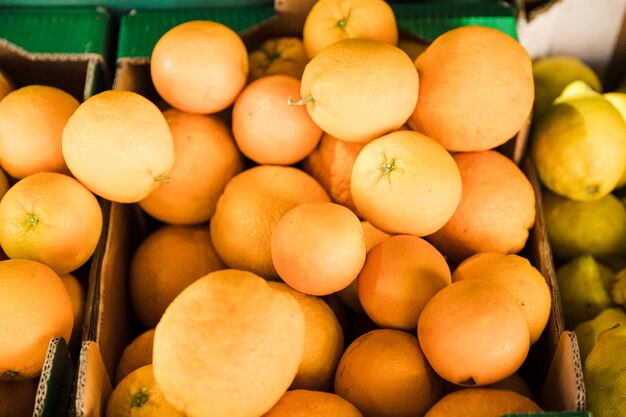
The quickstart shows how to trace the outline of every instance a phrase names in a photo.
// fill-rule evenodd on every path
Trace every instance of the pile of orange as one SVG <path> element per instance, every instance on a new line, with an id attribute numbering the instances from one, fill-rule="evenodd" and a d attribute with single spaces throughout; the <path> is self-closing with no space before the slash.
<path id="1" fill-rule="evenodd" d="M 96 196 L 123 204 L 137 204 L 154 226 L 132 253 L 129 274 L 129 299 L 143 331 L 125 349 L 116 368 L 115 388 L 107 406 L 107 416 L 122 415 L 137 406 L 152 416 L 161 405 L 168 415 L 244 417 L 294 415 L 434 416 L 460 413 L 468 402 L 483 416 L 539 409 L 533 400 L 494 384 L 514 378 L 546 326 L 551 306 L 550 293 L 543 277 L 520 253 L 536 220 L 534 189 L 524 173 L 499 147 L 515 136 L 530 115 L 534 93 L 530 57 L 518 42 L 499 30 L 473 25 L 449 30 L 427 45 L 416 46 L 401 36 L 391 7 L 383 0 L 319 0 L 308 12 L 301 37 L 274 37 L 248 50 L 239 34 L 219 22 L 199 20 L 182 23 L 163 34 L 153 49 L 150 65 L 151 82 L 165 104 L 164 110 L 137 92 L 114 90 L 99 93 L 79 104 L 68 101 L 65 113 L 53 115 L 57 136 L 46 145 L 55 150 L 54 160 L 37 163 L 56 173 L 19 174 L 6 148 L 5 132 L 24 122 L 3 119 L 2 107 L 12 105 L 11 92 L 0 103 L 0 163 L 12 177 L 26 177 L 10 187 L 0 202 L 0 243 L 9 257 L 34 259 L 30 268 L 45 268 L 50 287 L 60 289 L 58 275 L 73 271 L 90 257 L 102 232 Z M 0 339 L 4 371 L 32 376 L 39 363 L 27 364 Z M 59 239 L 58 231 L 48 230 L 47 216 L 62 213 L 72 218 L 55 220 L 56 225 L 86 223 Z M 28 198 L 39 182 L 55 192 L 42 198 L 42 212 Z M 68 337 L 72 327 L 70 297 L 64 297 L 68 317 L 52 319 Z M 69 249 L 58 255 L 50 241 L 67 242 Z M 76 204 L 61 207 L 58 197 Z M 497 392 L 497 406 L 488 405 Z M 60 186 L 71 182 L 71 192 Z"/>

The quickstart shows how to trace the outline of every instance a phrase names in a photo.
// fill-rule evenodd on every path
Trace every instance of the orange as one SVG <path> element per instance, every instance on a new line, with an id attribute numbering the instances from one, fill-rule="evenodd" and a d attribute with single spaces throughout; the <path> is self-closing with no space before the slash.
<path id="1" fill-rule="evenodd" d="M 182 23 L 170 29 L 160 37 L 153 49 L 150 61 L 150 72 L 153 83 L 158 93 L 164 100 L 177 109 L 193 113 L 212 114 L 225 109 L 232 104 L 245 85 L 249 69 L 249 64 L 247 50 L 240 36 L 229 27 L 217 22 L 208 20 L 195 20 Z"/>
<path id="2" fill-rule="evenodd" d="M 304 318 L 305 331 L 303 356 L 297 372 L 289 389 L 327 390 L 332 387 L 332 381 L 337 364 L 343 352 L 344 347 L 343 330 L 335 314 L 329 305 L 322 298 L 304 294 L 291 288 L 285 283 L 270 281 L 269 284 L 272 288 L 289 293 L 297 300 L 301 307 Z"/>
<path id="3" fill-rule="evenodd" d="M 452 282 L 450 269 L 443 255 L 424 239 L 411 235 L 395 235 L 384 240 L 368 251 L 366 261 L 357 279 L 359 300 L 368 316 L 380 327 L 411 331 L 415 331 L 421 312 L 432 296 Z"/>
<path id="4" fill-rule="evenodd" d="M 304 48 L 303 42 L 300 37 L 290 36 L 276 36 L 265 40 L 258 46 L 249 52 L 248 56 L 249 62 L 249 70 L 248 79 L 250 82 L 265 76 L 284 74 L 300 79 L 305 67 L 309 60 Z"/>
<path id="5" fill-rule="evenodd" d="M 82 327 L 84 319 L 86 292 L 82 284 L 75 275 L 69 273 L 60 276 L 61 279 L 67 290 L 71 300 L 73 315 L 73 327 L 72 334 L 70 338 L 72 342 L 73 346 L 79 346 L 82 338 Z"/>
<path id="6" fill-rule="evenodd" d="M 118 384 L 114 388 L 107 401 L 105 415 L 105 417 L 124 417 L 128 416 L 145 417 L 155 416 L 166 417 L 185 417 L 185 413 L 176 409 L 168 403 L 159 387 L 156 383 L 153 371 L 153 366 L 150 364 L 141 367 L 131 373 Z"/>
<path id="7" fill-rule="evenodd" d="M 534 401 L 534 396 L 525 380 L 517 372 L 508 377 L 495 383 L 484 386 L 483 388 L 491 388 L 504 389 L 513 391 Z M 454 391 L 468 388 L 454 384 L 444 380 L 444 395 L 448 394 Z"/>
<path id="8" fill-rule="evenodd" d="M 304 107 L 289 105 L 287 98 L 292 97 L 299 100 L 300 80 L 288 75 L 280 74 L 263 77 L 248 84 L 236 99 L 232 111 L 232 129 L 235 140 L 242 153 L 252 160 L 260 164 L 292 165 L 304 159 L 316 146 L 320 140 L 322 131 L 313 121 Z"/>
<path id="9" fill-rule="evenodd" d="M 40 375 L 45 360 L 50 338 L 57 336 L 62 337 L 69 342 L 73 325 L 73 315 L 70 297 L 62 281 L 52 269 L 38 262 L 24 259 L 0 261 L 0 324 L 0 380 L 17 380 L 33 378 Z"/>
<path id="10" fill-rule="evenodd" d="M 333 202 L 343 205 L 350 209 L 359 215 L 358 211 L 355 206 L 352 199 L 350 188 L 352 169 L 356 158 L 365 144 L 342 141 L 324 132 L 318 145 L 302 162 L 302 168 L 308 173 L 318 180 L 330 196 Z"/>
<path id="11" fill-rule="evenodd" d="M 69 173 L 62 151 L 61 145 L 63 130 L 68 120 L 79 105 L 79 101 L 67 92 L 55 87 L 40 85 L 29 85 L 10 92 L 0 102 L 0 165 L 11 177 L 19 179 L 38 172 L 49 171 Z"/>
<path id="12" fill-rule="evenodd" d="M 306 66 L 301 81 L 301 101 L 289 101 L 293 104 L 305 104 L 309 113 L 314 121 L 322 130 L 338 139 L 353 142 L 367 142 L 377 137 L 400 128 L 408 119 L 415 108 L 418 97 L 418 72 L 408 55 L 398 48 L 381 41 L 359 38 L 350 38 L 333 43 L 318 53 Z"/>
<path id="13" fill-rule="evenodd" d="M 279 276 L 291 287 L 301 292 L 312 295 L 327 295 L 347 287 L 358 275 L 365 261 L 366 250 L 362 227 L 357 216 L 345 207 L 333 202 L 301 204 L 285 213 L 273 230 L 271 241 L 271 255 L 273 264 Z"/>
<path id="14" fill-rule="evenodd" d="M 363 217 L 376 227 L 390 234 L 412 234 L 418 236 L 428 235 L 438 230 L 452 217 L 461 198 L 462 181 L 457 164 L 449 153 L 437 142 L 419 133 L 407 130 L 390 133 L 372 141 L 366 145 L 356 158 L 351 178 L 351 190 L 353 201 Z"/>
<path id="15" fill-rule="evenodd" d="M 108 90 L 95 95 L 83 102 L 69 119 L 64 129 L 62 143 L 63 155 L 72 174 L 95 194 L 115 202 L 126 203 L 138 202 L 161 184 L 168 181 L 168 174 L 174 162 L 173 138 L 166 120 L 159 108 L 146 98 L 134 92 L 118 90 Z"/>
<path id="16" fill-rule="evenodd" d="M 495 148 L 512 138 L 529 119 L 534 99 L 534 88 L 531 58 L 525 48 L 516 40 L 498 29 L 469 25 L 452 29 L 437 37 L 415 61 L 415 65 L 420 75 L 420 98 L 408 122 L 410 127 L 427 135 L 438 141 L 447 149 L 453 151 L 481 151 Z"/>
<path id="17" fill-rule="evenodd" d="M 268 411 L 282 396 L 292 383 L 302 359 L 305 334 L 305 322 L 299 303 L 288 293 L 271 288 L 264 279 L 250 272 L 237 270 L 224 270 L 211 273 L 193 283 L 179 294 L 164 314 L 155 331 L 153 358 L 154 376 L 167 401 L 190 417 L 227 416 L 231 417 L 258 416 Z"/>
<path id="18" fill-rule="evenodd" d="M 509 255 L 498 253 L 479 253 L 468 258 L 458 265 L 452 276 L 453 282 L 465 279 L 483 279 L 502 286 L 512 293 L 522 308 L 526 317 L 530 332 L 530 340 L 531 346 L 538 340 L 546 326 L 549 318 L 551 307 L 551 294 L 546 280 L 539 270 L 532 265 L 527 258 L 513 254 Z"/>
<path id="19" fill-rule="evenodd" d="M 181 291 L 194 281 L 210 272 L 225 268 L 225 264 L 221 260 L 213 247 L 208 226 L 204 225 L 185 226 L 177 225 L 163 225 L 144 238 L 133 254 L 130 265 L 129 292 L 133 309 L 141 323 L 147 328 L 155 327 L 168 306 Z"/>
<path id="20" fill-rule="evenodd" d="M 263 417 L 308 417 L 312 416 L 321 417 L 361 417 L 363 416 L 359 410 L 350 403 L 334 393 L 300 389 L 298 390 L 287 391 L 268 413 L 264 414 Z"/>
<path id="21" fill-rule="evenodd" d="M 77 180 L 65 174 L 49 172 L 42 172 L 23 178 L 11 187 L 0 202 L 0 244 L 9 258 L 22 258 L 36 260 L 47 265 L 60 275 L 73 271 L 87 262 L 95 250 L 99 242 L 103 225 L 103 214 L 97 198 Z"/>
<path id="22" fill-rule="evenodd" d="M 498 417 L 505 415 L 516 413 L 541 413 L 542 409 L 532 400 L 513 391 L 504 389 L 482 388 L 466 388 L 449 394 L 444 397 L 435 404 L 425 415 L 425 417 L 440 417 L 457 416 L 461 415 L 469 417 Z"/>
<path id="23" fill-rule="evenodd" d="M 211 239 L 218 254 L 228 267 L 251 271 L 266 278 L 279 278 L 272 261 L 271 246 L 272 233 L 275 226 L 285 213 L 300 204 L 318 202 L 328 202 L 330 199 L 322 187 L 313 177 L 294 167 L 262 165 L 246 170 L 231 179 L 227 184 L 223 193 L 218 200 L 216 211 L 210 222 Z"/>
<path id="24" fill-rule="evenodd" d="M 216 116 L 192 114 L 170 108 L 163 113 L 172 133 L 175 159 L 174 164 L 168 175 L 170 181 L 162 184 L 138 203 L 142 209 L 154 218 L 169 224 L 195 224 L 207 222 L 214 213 L 217 200 L 222 192 L 227 181 L 243 169 L 243 160 L 233 138 L 229 127 Z"/>
<path id="25" fill-rule="evenodd" d="M 423 354 L 416 337 L 403 331 L 388 329 L 376 329 L 366 333 L 355 340 L 347 347 L 339 363 L 336 374 L 334 392 L 356 406 L 365 416 L 380 416 L 406 417 L 423 415 L 441 396 L 442 382 L 432 369 Z"/>
<path id="26" fill-rule="evenodd" d="M 355 312 L 359 313 L 363 313 L 365 312 L 360 302 L 358 295 L 358 276 L 357 279 L 353 280 L 347 287 L 337 292 L 336 294 L 342 302 Z M 378 229 L 373 226 L 368 221 L 364 220 L 360 222 L 363 228 L 366 250 L 367 252 L 376 245 L 391 236 L 385 232 Z"/>
<path id="27" fill-rule="evenodd" d="M 319 51 L 329 45 L 341 40 L 351 38 L 364 38 L 378 40 L 395 46 L 398 41 L 398 30 L 394 12 L 387 2 L 382 0 L 318 0 L 309 11 L 305 19 L 302 35 L 304 45 L 307 55 L 311 58 L 317 55 Z"/>
<path id="28" fill-rule="evenodd" d="M 452 261 L 459 262 L 475 253 L 486 252 L 495 252 L 513 254 L 522 250 L 528 239 L 529 231 L 534 225 L 536 214 L 536 200 L 533 187 L 528 178 L 514 162 L 496 151 L 461 153 L 453 155 L 461 174 L 463 188 L 460 202 L 454 214 L 445 225 L 426 238 Z"/>
<path id="29" fill-rule="evenodd" d="M 155 329 L 153 328 L 144 331 L 134 338 L 130 343 L 126 345 L 117 364 L 114 377 L 115 377 L 115 385 L 119 384 L 124 378 L 132 372 L 146 365 L 152 364 L 152 360 L 154 337 Z"/>
<path id="30" fill-rule="evenodd" d="M 0 101 L 15 88 L 12 81 L 4 71 L 0 67 Z"/>
<path id="31" fill-rule="evenodd" d="M 441 290 L 430 299 L 420 315 L 417 328 L 418 337 L 425 356 L 432 367 L 441 377 L 455 384 L 467 386 L 478 386 L 490 384 L 503 379 L 518 371 L 527 356 L 530 346 L 528 325 L 523 310 L 511 293 L 503 287 L 488 281 L 479 279 L 468 279 L 455 282 Z"/>
<path id="32" fill-rule="evenodd" d="M 19 381 L 0 381 L 0 416 L 7 417 L 32 417 L 35 403 L 37 387 L 37 379 L 27 379 Z"/>

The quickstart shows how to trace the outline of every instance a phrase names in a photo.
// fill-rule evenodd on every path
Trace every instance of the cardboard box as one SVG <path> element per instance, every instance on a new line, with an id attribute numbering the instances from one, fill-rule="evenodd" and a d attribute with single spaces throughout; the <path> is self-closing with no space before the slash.
<path id="1" fill-rule="evenodd" d="M 35 84 L 49 85 L 63 89 L 81 101 L 110 84 L 111 76 L 106 63 L 106 57 L 109 52 L 110 26 L 110 14 L 103 8 L 41 8 L 35 9 L 11 7 L 0 9 L 0 66 L 17 87 Z M 34 416 L 66 416 L 73 388 L 77 353 L 81 342 L 80 338 L 70 340 L 68 345 L 63 338 L 51 338 L 42 373 L 39 380 Z M 91 279 L 92 271 L 100 267 L 93 259 L 74 273 L 86 290 L 94 292 L 95 284 Z"/>
<path id="2" fill-rule="evenodd" d="M 111 203 L 106 231 L 107 236 L 98 280 L 99 286 L 90 301 L 97 313 L 89 332 L 94 342 L 84 346 L 78 366 L 78 385 L 71 415 L 84 416 L 98 416 L 103 414 L 107 399 L 111 392 L 116 364 L 124 347 L 143 330 L 134 317 L 127 292 L 128 272 L 131 258 L 138 245 L 158 224 L 144 213 L 138 205 Z M 176 24 L 188 20 L 210 16 L 237 29 L 250 48 L 268 37 L 278 35 L 300 35 L 305 14 L 314 2 L 308 0 L 299 2 L 276 1 L 275 15 L 258 19 L 262 14 L 255 14 L 253 20 L 259 20 L 248 27 L 239 24 L 242 20 L 229 20 L 231 16 L 216 10 L 171 10 L 165 14 L 158 11 L 137 11 L 122 17 L 114 88 L 135 91 L 158 103 L 159 98 L 150 79 L 149 66 L 149 55 L 160 34 Z M 547 409 L 558 411 L 584 410 L 584 391 L 574 333 L 563 331 L 563 319 L 542 214 L 540 197 L 537 202 L 537 219 L 523 253 L 543 273 L 553 295 L 553 305 L 548 325 L 539 341 L 532 347 L 526 362 L 520 371 L 534 391 L 540 404 Z M 433 37 L 449 28 L 474 22 L 489 23 L 489 13 L 481 15 L 478 8 L 470 9 L 474 15 L 451 12 L 453 17 L 449 18 L 445 7 L 432 3 L 433 10 L 422 4 L 415 3 L 421 13 L 406 3 L 393 4 L 401 30 L 406 34 L 421 37 Z M 521 165 L 537 191 L 539 187 L 532 163 L 524 156 L 528 125 L 499 150 Z M 515 29 L 515 12 L 503 21 L 511 21 Z M 491 21 L 493 26 L 503 25 L 501 20 Z M 420 32 L 428 22 L 428 33 Z"/>

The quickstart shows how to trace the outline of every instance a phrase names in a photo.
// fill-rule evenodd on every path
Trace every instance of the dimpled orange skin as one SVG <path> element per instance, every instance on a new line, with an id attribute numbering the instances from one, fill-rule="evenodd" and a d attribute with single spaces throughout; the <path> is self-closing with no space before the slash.
<path id="1" fill-rule="evenodd" d="M 248 52 L 240 36 L 227 26 L 213 21 L 196 20 L 183 23 L 171 29 L 160 38 L 153 50 L 150 63 L 151 78 L 157 91 L 170 105 L 181 110 L 194 113 L 211 114 L 223 110 L 232 104 L 246 83 L 249 70 Z"/>

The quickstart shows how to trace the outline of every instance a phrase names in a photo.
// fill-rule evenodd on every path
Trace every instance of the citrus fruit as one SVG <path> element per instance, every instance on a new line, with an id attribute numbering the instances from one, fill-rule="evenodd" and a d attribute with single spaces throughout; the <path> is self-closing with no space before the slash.
<path id="1" fill-rule="evenodd" d="M 544 189 L 542 193 L 543 211 L 545 219 L 545 227 L 552 252 L 557 261 L 565 262 L 583 254 L 588 254 L 603 260 L 612 257 L 618 257 L 626 255 L 626 209 L 621 201 L 612 193 L 593 201 L 575 201 Z"/>
<path id="2" fill-rule="evenodd" d="M 354 405 L 366 416 L 389 416 L 398 417 L 422 415 L 441 397 L 442 381 L 433 371 L 423 354 L 416 337 L 403 331 L 390 329 L 374 329 L 360 336 L 348 346 L 340 360 L 335 377 L 334 392 Z"/>
<path id="3" fill-rule="evenodd" d="M 232 104 L 245 85 L 249 70 L 248 52 L 240 36 L 229 27 L 218 22 L 207 20 L 192 20 L 177 25 L 163 34 L 154 46 L 150 61 L 150 75 L 157 92 L 167 103 L 180 110 L 193 113 L 210 114 L 219 112 Z"/>
<path id="4" fill-rule="evenodd" d="M 121 203 L 134 203 L 144 198 L 162 183 L 168 181 L 168 174 L 174 163 L 173 139 L 168 125 L 161 111 L 148 99 L 134 92 L 118 90 L 107 90 L 91 97 L 82 103 L 70 117 L 63 132 L 62 147 L 64 158 L 72 174 L 94 193 L 109 200 Z"/>
<path id="5" fill-rule="evenodd" d="M 379 327 L 415 331 L 421 311 L 433 295 L 451 283 L 451 274 L 450 269 L 443 255 L 424 239 L 411 235 L 395 235 L 384 240 L 367 252 L 367 258 L 357 280 L 359 299 L 366 313 Z"/>
<path id="6" fill-rule="evenodd" d="M 519 167 L 511 160 L 498 152 L 491 151 L 457 153 L 453 155 L 461 175 L 462 183 L 462 192 L 459 204 L 451 218 L 442 227 L 426 238 L 452 261 L 459 262 L 475 253 L 486 252 L 496 252 L 508 254 L 517 253 L 523 249 L 528 239 L 530 229 L 534 226 L 536 215 L 536 198 L 532 184 Z"/>
<path id="7" fill-rule="evenodd" d="M 454 282 L 435 294 L 425 306 L 419 318 L 417 329 L 418 338 L 423 352 L 433 369 L 443 378 L 458 385 L 469 386 L 478 386 L 487 385 L 503 379 L 518 371 L 527 356 L 530 346 L 529 328 L 523 310 L 513 295 L 504 287 L 482 279 L 468 279 Z"/>
<path id="8" fill-rule="evenodd" d="M 69 343 L 73 325 L 72 304 L 67 290 L 58 275 L 49 267 L 39 262 L 23 259 L 0 261 L 0 333 L 0 380 L 16 380 L 33 378 L 40 375 L 45 360 L 50 338 L 57 336 L 62 337 Z"/>
<path id="9" fill-rule="evenodd" d="M 300 204 L 318 202 L 328 202 L 330 199 L 322 187 L 313 177 L 294 167 L 282 166 L 261 165 L 246 170 L 232 178 L 227 184 L 223 193 L 218 200 L 215 213 L 210 222 L 210 233 L 215 250 L 228 267 L 251 271 L 266 278 L 279 278 L 272 262 L 271 248 L 272 230 L 285 213 Z"/>
<path id="10" fill-rule="evenodd" d="M 153 366 L 150 364 L 139 368 L 132 372 L 115 386 L 107 401 L 105 417 L 139 416 L 185 417 L 185 413 L 176 409 L 168 403 L 159 387 L 156 383 L 153 372 Z"/>
<path id="11" fill-rule="evenodd" d="M 425 417 L 444 417 L 460 415 L 471 417 L 498 417 L 513 413 L 541 413 L 542 409 L 532 400 L 522 395 L 510 390 L 505 389 L 481 388 L 466 388 L 449 394 L 445 396 L 434 405 L 425 415 Z"/>
<path id="12" fill-rule="evenodd" d="M 117 364 L 115 372 L 115 385 L 119 384 L 126 376 L 135 370 L 152 363 L 152 356 L 155 330 L 153 328 L 144 331 L 132 339 L 124 348 Z"/>
<path id="13" fill-rule="evenodd" d="M 32 417 L 35 403 L 37 387 L 37 378 L 18 381 L 0 381 L 0 415 L 4 417 Z"/>
<path id="14" fill-rule="evenodd" d="M 596 261 L 592 255 L 584 254 L 556 267 L 556 277 L 562 306 L 565 328 L 573 330 L 579 323 L 592 319 L 604 310 L 612 306 L 613 302 L 611 295 L 612 286 L 615 281 L 615 274 L 607 267 Z"/>
<path id="15" fill-rule="evenodd" d="M 103 221 L 103 214 L 97 198 L 86 188 L 74 178 L 64 174 L 51 172 L 40 172 L 21 179 L 10 188 L 0 202 L 0 244 L 9 258 L 22 258 L 36 260 L 47 265 L 60 275 L 73 271 L 87 262 L 95 250 L 101 237 Z"/>
<path id="16" fill-rule="evenodd" d="M 439 143 L 417 132 L 409 131 L 399 131 L 385 135 L 370 142 L 363 148 L 355 160 L 351 177 L 351 194 L 359 213 L 375 227 L 392 234 L 412 234 L 418 236 L 424 236 L 433 233 L 443 226 L 453 215 L 461 198 L 462 184 L 458 166 L 452 157 Z"/>
<path id="17" fill-rule="evenodd" d="M 14 86 L 12 81 L 9 77 L 7 73 L 0 68 L 0 100 L 1 100 L 14 89 Z"/>
<path id="18" fill-rule="evenodd" d="M 278 275 L 291 287 L 301 292 L 312 295 L 327 295 L 347 287 L 358 275 L 365 261 L 366 250 L 362 227 L 357 216 L 347 208 L 331 202 L 300 204 L 284 214 L 274 228 L 271 239 L 271 258 Z"/>
<path id="19" fill-rule="evenodd" d="M 299 389 L 297 390 L 287 391 L 268 413 L 264 414 L 263 417 L 307 417 L 311 416 L 322 417 L 361 417 L 363 416 L 358 409 L 338 395 L 328 392 Z"/>
<path id="20" fill-rule="evenodd" d="M 210 273 L 191 284 L 176 297 L 164 314 L 155 331 L 153 362 L 155 378 L 167 401 L 191 417 L 231 417 L 261 415 L 269 410 L 282 396 L 292 383 L 301 362 L 304 345 L 305 329 L 303 314 L 299 304 L 291 294 L 271 288 L 264 279 L 250 272 L 237 270 L 223 270 Z"/>
<path id="21" fill-rule="evenodd" d="M 313 4 L 306 16 L 302 33 L 305 50 L 309 58 L 316 56 L 320 50 L 340 40 L 351 38 L 361 38 L 378 40 L 395 46 L 398 41 L 398 31 L 394 11 L 386 1 L 380 0 L 319 0 Z"/>
<path id="22" fill-rule="evenodd" d="M 0 201 L 11 186 L 11 184 L 8 177 L 4 171 L 0 168 Z"/>
<path id="23" fill-rule="evenodd" d="M 318 53 L 306 66 L 301 80 L 300 101 L 289 101 L 293 104 L 304 104 L 315 123 L 324 131 L 338 139 L 353 142 L 367 142 L 377 137 L 400 128 L 407 120 L 413 111 L 417 102 L 419 84 L 417 71 L 411 60 L 402 50 L 385 42 L 360 38 L 350 38 L 333 43 Z"/>
<path id="24" fill-rule="evenodd" d="M 86 298 L 86 292 L 84 286 L 75 275 L 69 273 L 60 276 L 61 279 L 67 290 L 71 300 L 73 315 L 73 329 L 69 340 L 72 341 L 73 346 L 79 346 L 82 336 L 82 328 L 84 317 Z"/>
<path id="25" fill-rule="evenodd" d="M 451 151 L 482 151 L 494 148 L 505 143 L 519 131 L 529 118 L 534 100 L 534 89 L 531 58 L 525 48 L 512 37 L 497 29 L 483 26 L 468 25 L 451 29 L 437 37 L 414 62 L 420 76 L 420 97 L 413 113 L 407 122 L 410 127 L 431 137 Z"/>
<path id="26" fill-rule="evenodd" d="M 309 60 L 307 55 L 301 38 L 293 36 L 276 36 L 265 40 L 258 46 L 249 52 L 248 56 L 249 62 L 249 72 L 248 77 L 249 83 L 264 76 L 283 74 L 300 79 L 305 67 Z"/>
<path id="27" fill-rule="evenodd" d="M 585 62 L 578 57 L 571 55 L 551 55 L 534 59 L 532 65 L 535 88 L 535 100 L 533 106 L 533 119 L 537 121 L 539 117 L 548 108 L 552 105 L 553 101 L 560 95 L 565 87 L 570 83 L 577 80 L 581 80 L 585 82 L 597 92 L 602 92 L 602 85 L 595 71 Z"/>
<path id="28" fill-rule="evenodd" d="M 546 326 L 550 315 L 552 299 L 550 289 L 545 278 L 538 269 L 533 266 L 527 258 L 515 254 L 489 253 L 479 253 L 466 259 L 456 267 L 452 275 L 452 281 L 454 282 L 466 279 L 483 279 L 502 286 L 512 293 L 522 308 L 528 322 L 530 333 L 530 345 L 534 344 L 538 340 Z"/>
<path id="29" fill-rule="evenodd" d="M 47 171 L 69 173 L 62 151 L 61 142 L 64 128 L 68 120 L 79 105 L 79 101 L 67 92 L 56 87 L 41 85 L 29 85 L 12 91 L 0 101 L 0 165 L 11 177 L 19 179 L 38 172 Z"/>
<path id="30" fill-rule="evenodd" d="M 207 225 L 162 225 L 145 237 L 133 254 L 131 259 L 129 281 L 129 292 L 133 309 L 141 323 L 147 328 L 155 327 L 166 309 L 175 297 L 185 288 L 194 281 L 210 272 L 221 269 L 226 267 L 214 250 L 210 237 L 210 232 Z"/>
<path id="31" fill-rule="evenodd" d="M 287 98 L 292 97 L 298 99 L 301 84 L 300 80 L 288 75 L 279 74 L 263 77 L 248 84 L 238 96 L 233 106 L 232 113 L 232 128 L 234 137 L 238 147 L 244 155 L 257 163 L 262 164 L 292 165 L 304 159 L 316 146 L 320 140 L 323 131 L 313 121 L 304 107 L 289 105 Z"/>
<path id="32" fill-rule="evenodd" d="M 270 281 L 269 284 L 271 288 L 289 293 L 297 300 L 301 307 L 304 318 L 305 333 L 304 338 L 304 348 L 301 362 L 295 377 L 290 387 L 291 390 L 301 389 L 319 391 L 328 390 L 332 385 L 332 381 L 337 364 L 343 352 L 344 345 L 343 330 L 334 312 L 324 299 L 302 293 L 293 289 L 286 284 L 281 282 Z"/>
<path id="33" fill-rule="evenodd" d="M 351 175 L 355 159 L 365 144 L 342 141 L 324 132 L 318 145 L 302 162 L 302 169 L 319 181 L 334 202 L 345 206 L 359 215 L 358 211 L 353 202 L 350 189 Z"/>
<path id="34" fill-rule="evenodd" d="M 168 175 L 169 181 L 162 184 L 139 202 L 140 207 L 153 218 L 169 224 L 196 224 L 207 222 L 214 213 L 217 200 L 222 192 L 227 181 L 243 169 L 243 160 L 233 138 L 229 126 L 216 116 L 187 113 L 171 108 L 163 113 L 172 133 L 175 159 L 174 164 Z"/>
<path id="35" fill-rule="evenodd" d="M 529 144 L 531 156 L 535 164 L 538 176 L 542 183 L 553 192 L 573 200 L 582 201 L 596 200 L 610 193 L 618 184 L 626 168 L 626 123 L 618 110 L 601 94 L 594 91 L 582 81 L 575 81 L 567 86 L 555 101 L 532 127 Z"/>

